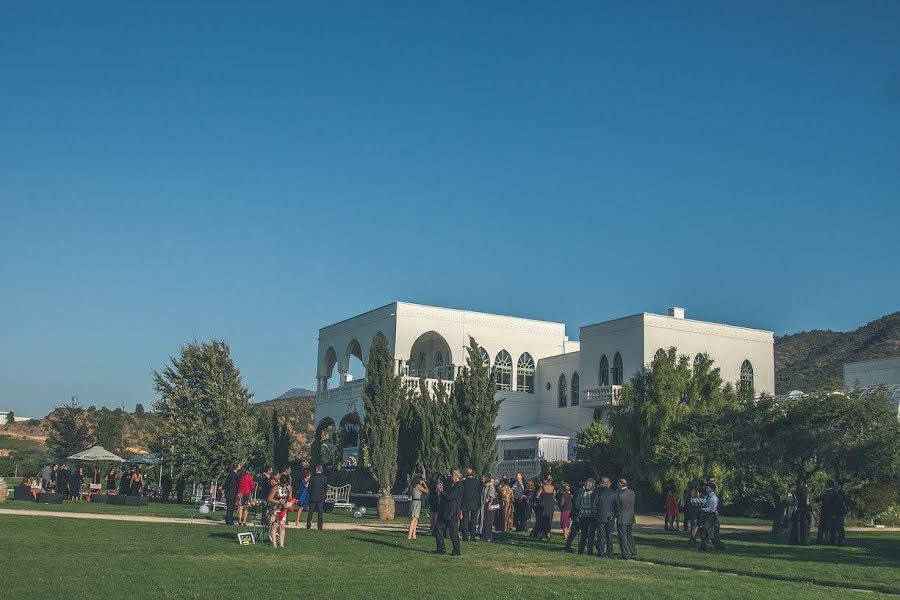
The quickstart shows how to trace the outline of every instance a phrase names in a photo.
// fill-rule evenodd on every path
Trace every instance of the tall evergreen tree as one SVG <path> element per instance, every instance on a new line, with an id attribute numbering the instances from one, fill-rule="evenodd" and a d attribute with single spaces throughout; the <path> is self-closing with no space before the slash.
<path id="1" fill-rule="evenodd" d="M 94 413 L 95 427 L 95 443 L 114 453 L 118 453 L 123 450 L 124 442 L 123 430 L 125 426 L 125 418 L 120 408 L 112 411 L 105 407 Z"/>
<path id="2" fill-rule="evenodd" d="M 374 338 L 369 354 L 365 387 L 363 393 L 363 401 L 366 415 L 365 422 L 365 437 L 368 448 L 372 475 L 380 487 L 379 518 L 393 518 L 393 500 L 390 493 L 397 474 L 398 441 L 400 422 L 399 418 L 404 396 L 401 376 L 396 372 L 386 337 L 379 334 Z"/>
<path id="3" fill-rule="evenodd" d="M 496 398 L 494 381 L 489 366 L 485 365 L 478 345 L 474 338 L 470 337 L 467 349 L 466 367 L 460 370 L 456 378 L 453 389 L 454 402 L 459 429 L 462 434 L 459 439 L 459 461 L 462 466 L 470 466 L 478 473 L 488 473 L 497 463 L 497 434 L 499 429 L 495 424 L 503 398 Z"/>
<path id="4" fill-rule="evenodd" d="M 61 461 L 74 454 L 84 450 L 94 442 L 85 410 L 81 407 L 76 398 L 72 398 L 70 402 L 54 410 L 48 417 L 49 424 L 51 430 L 47 440 L 47 445 L 53 457 Z"/>
<path id="5" fill-rule="evenodd" d="M 240 374 L 231 357 L 228 343 L 216 340 L 210 342 L 192 342 L 182 348 L 179 357 L 170 359 L 171 363 L 160 372 L 154 371 L 153 377 L 159 398 L 153 405 L 160 418 L 160 425 L 153 445 L 176 475 L 188 477 L 223 477 L 233 462 L 245 462 L 259 445 L 256 419 L 251 401 L 252 395 L 242 382 Z"/>

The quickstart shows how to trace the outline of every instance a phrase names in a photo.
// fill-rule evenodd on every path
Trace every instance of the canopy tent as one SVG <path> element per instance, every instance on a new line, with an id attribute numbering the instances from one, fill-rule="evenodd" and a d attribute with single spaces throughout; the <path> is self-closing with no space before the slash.
<path id="1" fill-rule="evenodd" d="M 68 457 L 69 460 L 76 460 L 90 462 L 106 461 L 121 462 L 125 462 L 124 459 L 98 445 Z"/>
<path id="2" fill-rule="evenodd" d="M 161 460 L 153 454 L 145 454 L 143 455 L 135 456 L 125 462 L 132 464 L 157 465 L 160 464 Z"/>

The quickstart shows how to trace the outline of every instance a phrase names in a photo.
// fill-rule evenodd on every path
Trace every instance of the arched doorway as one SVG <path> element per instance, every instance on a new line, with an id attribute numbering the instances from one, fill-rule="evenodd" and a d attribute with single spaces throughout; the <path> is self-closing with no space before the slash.
<path id="1" fill-rule="evenodd" d="M 438 379 L 453 379 L 453 364 L 452 353 L 449 345 L 441 335 L 433 331 L 429 331 L 419 336 L 413 344 L 410 353 L 408 364 L 407 374 L 416 377 L 424 377 Z"/>

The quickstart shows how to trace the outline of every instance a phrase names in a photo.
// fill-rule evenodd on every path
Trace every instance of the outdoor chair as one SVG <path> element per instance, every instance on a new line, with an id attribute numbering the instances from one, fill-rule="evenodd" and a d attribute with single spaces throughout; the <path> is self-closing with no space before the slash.
<path id="1" fill-rule="evenodd" d="M 326 497 L 326 503 L 332 500 L 335 508 L 346 508 L 350 510 L 354 509 L 354 504 L 350 502 L 349 496 L 350 496 L 351 484 L 347 484 L 342 486 L 328 486 Z"/>

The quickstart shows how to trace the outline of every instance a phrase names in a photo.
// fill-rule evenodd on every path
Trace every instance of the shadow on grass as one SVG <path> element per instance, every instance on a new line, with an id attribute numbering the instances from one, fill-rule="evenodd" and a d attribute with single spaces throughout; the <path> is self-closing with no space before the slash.
<path id="1" fill-rule="evenodd" d="M 350 535 L 349 539 L 383 547 L 387 547 L 401 551 L 418 553 L 431 554 L 432 552 L 423 548 L 405 546 L 401 543 L 394 543 L 378 539 L 372 539 L 372 536 L 398 538 L 395 536 L 391 536 L 390 534 L 378 533 L 373 532 L 365 536 L 361 535 Z M 404 540 L 406 538 L 400 538 Z"/>

